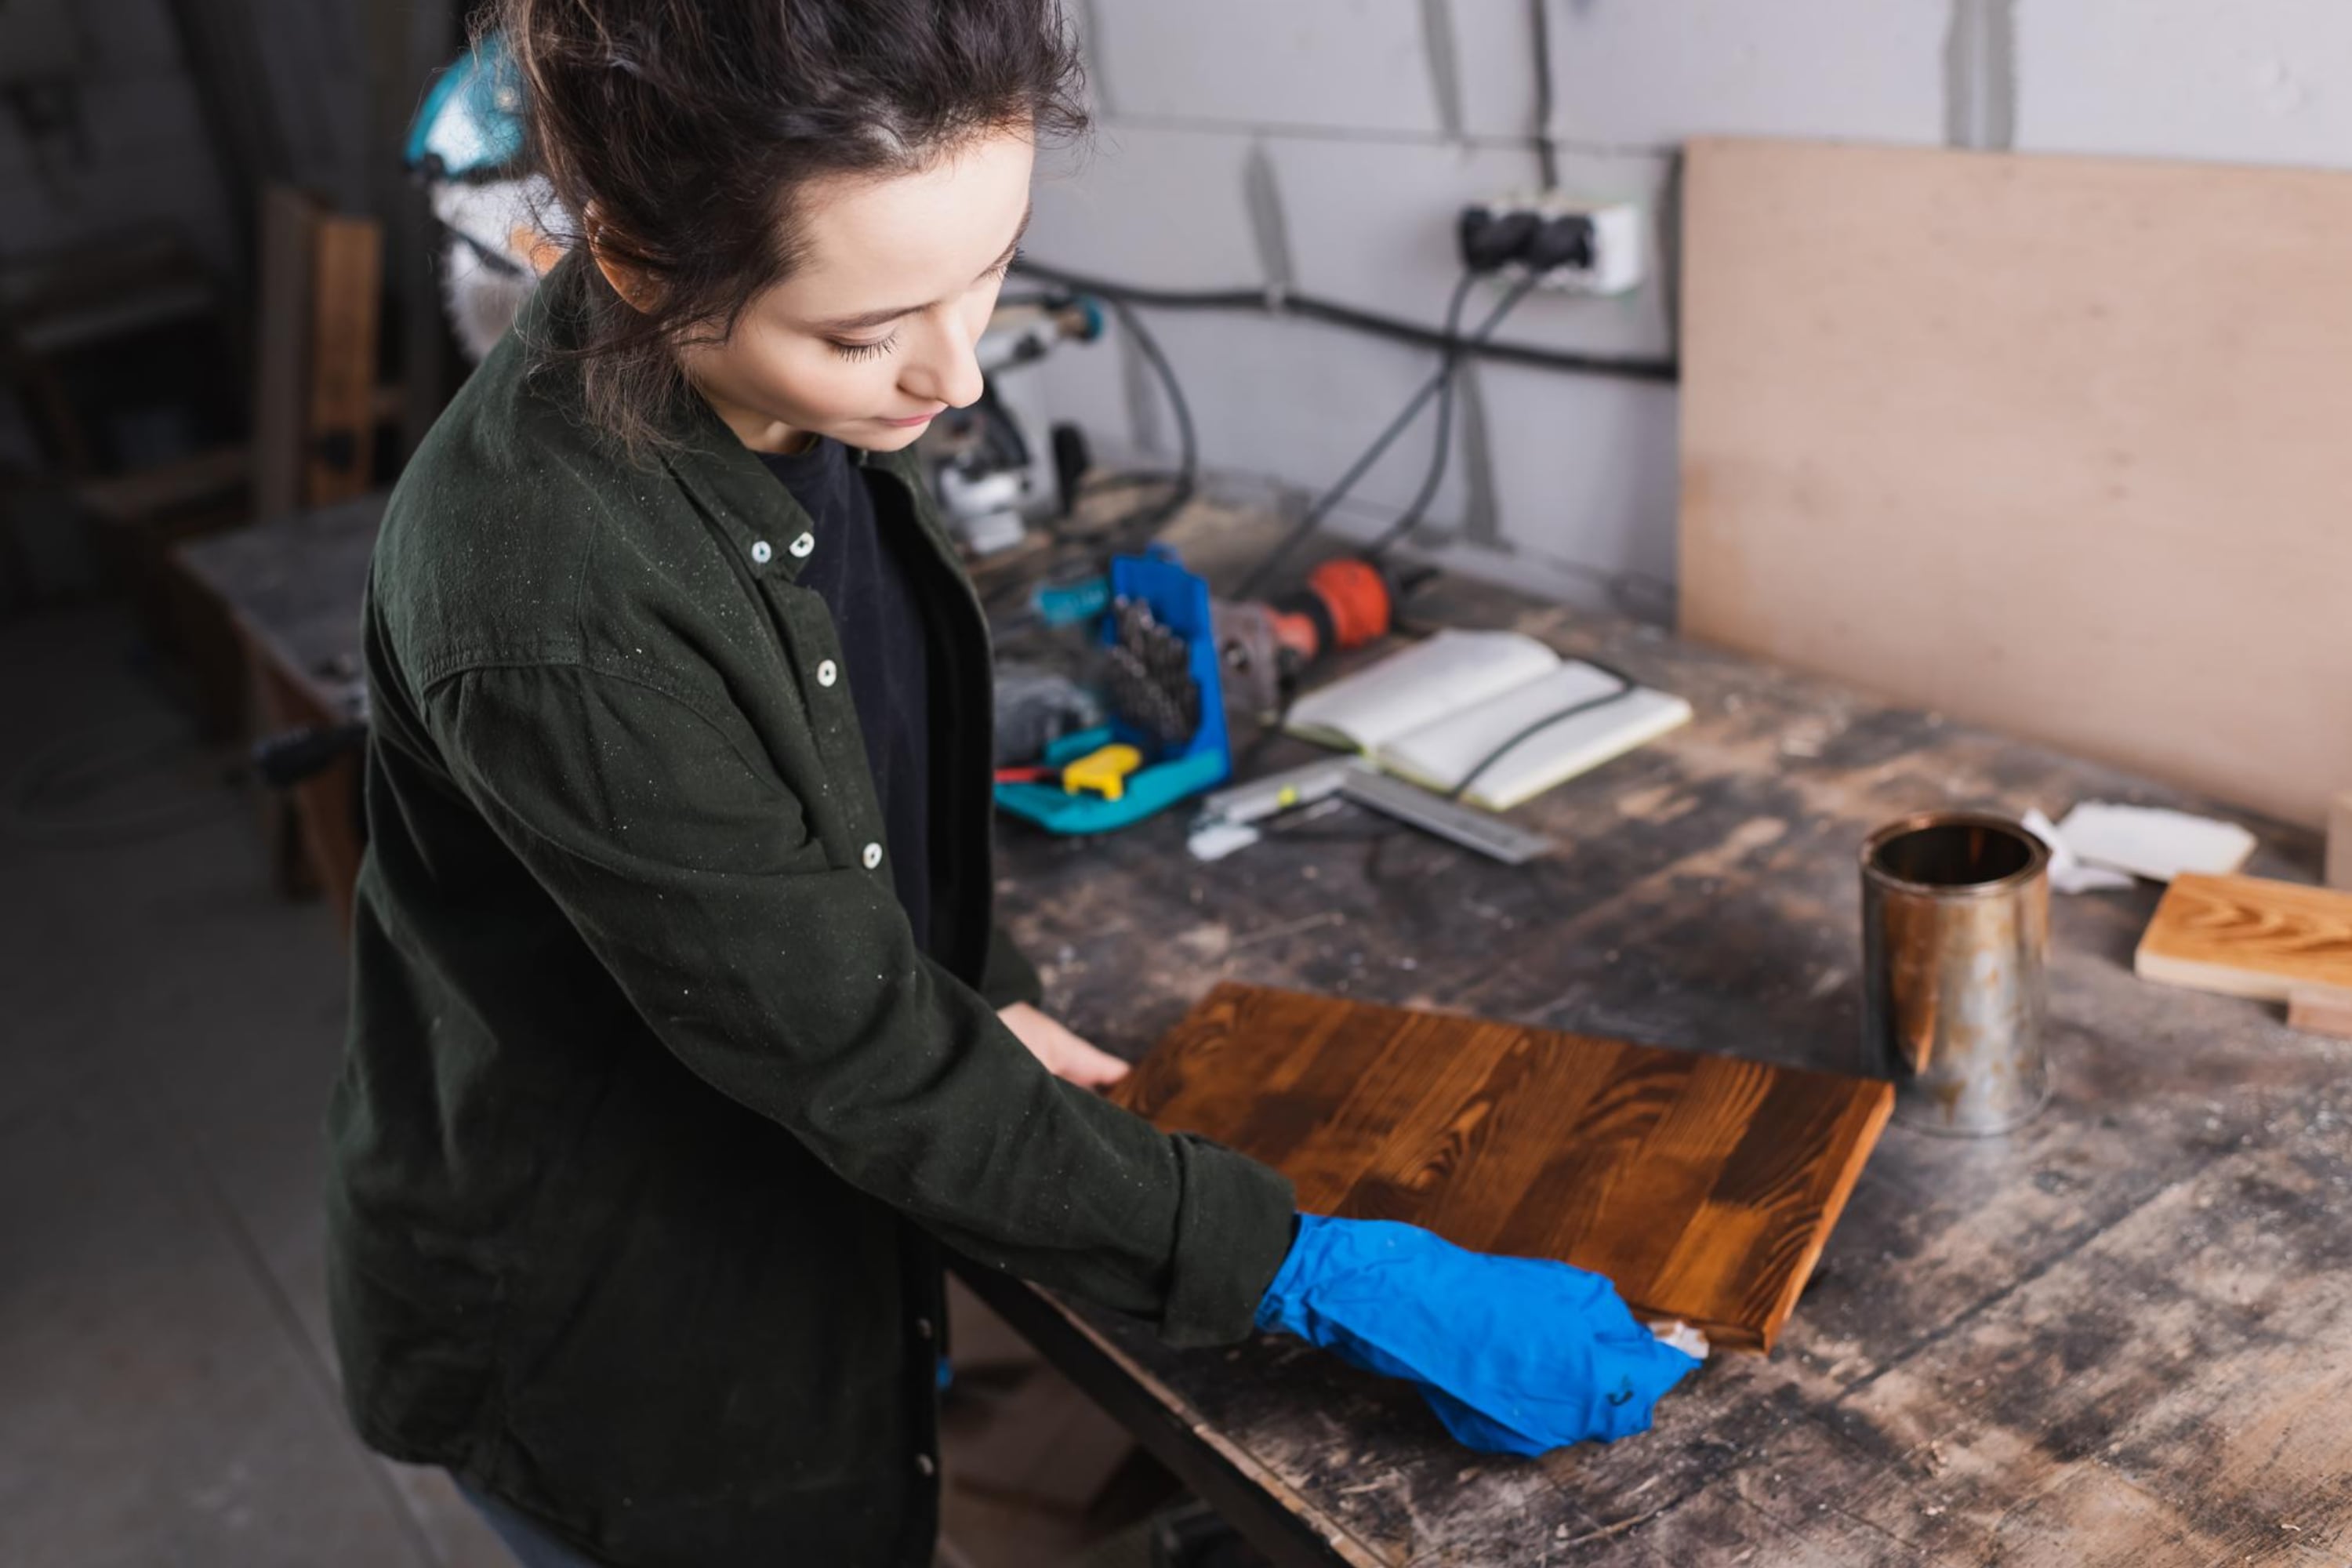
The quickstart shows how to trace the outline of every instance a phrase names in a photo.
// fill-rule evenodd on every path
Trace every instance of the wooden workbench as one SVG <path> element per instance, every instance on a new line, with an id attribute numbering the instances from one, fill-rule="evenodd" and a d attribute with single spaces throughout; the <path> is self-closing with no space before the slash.
<path id="1" fill-rule="evenodd" d="M 1133 1324 L 984 1276 L 971 1282 L 1087 1389 L 1281 1563 L 1423 1565 L 1951 1563 L 2343 1565 L 2352 1555 L 2352 1045 L 2290 1033 L 2263 1006 L 2142 985 L 2128 963 L 2154 891 L 2056 900 L 2052 974 L 2053 1106 L 2008 1139 L 1958 1142 L 1887 1130 L 1774 1357 L 1718 1359 L 1664 1402 L 1651 1435 L 1530 1463 L 1482 1458 L 1454 1447 L 1412 1396 L 1289 1342 L 1175 1353 Z M 1936 804 L 2060 810 L 2083 796 L 2200 805 L 2103 769 L 1687 645 L 1628 622 L 1551 609 L 1449 576 L 1414 598 L 1423 623 L 1518 626 L 1691 700 L 1695 723 L 1513 814 L 1564 841 L 1556 857 L 1514 870 L 1348 812 L 1206 866 L 1187 858 L 1180 813 L 1101 840 L 1061 841 L 1008 826 L 999 869 L 1005 913 L 1075 1026 L 1134 1057 L 1220 978 L 1255 981 L 1850 1071 L 1858 1041 L 1856 850 L 1870 826 Z M 305 721 L 352 712 L 358 596 L 373 517 L 365 501 L 327 518 L 205 545 L 197 561 Z M 1175 540 L 1215 580 L 1265 543 L 1261 526 L 1197 507 Z M 2256 872 L 2310 879 L 2318 862 L 2315 838 L 2263 826 Z M 1313 754 L 1286 742 L 1261 754 L 1262 770 Z M 320 779 L 312 816 L 330 829 L 333 779 Z"/>
<path id="2" fill-rule="evenodd" d="M 216 602 L 236 630 L 245 655 L 250 697 L 249 724 L 256 739 L 300 729 L 324 729 L 367 717 L 367 698 L 360 664 L 361 612 L 368 565 L 386 498 L 379 492 L 183 545 L 174 552 L 178 569 Z M 340 758 L 289 790 L 304 853 L 316 880 L 346 928 L 364 839 L 358 811 L 361 767 L 354 752 Z"/>
<path id="3" fill-rule="evenodd" d="M 984 1297 L 1279 1563 L 1400 1565 L 2020 1563 L 2291 1563 L 2339 1568 L 2352 1556 L 2352 1045 L 2288 1032 L 2273 1010 L 2137 982 L 2129 956 L 2155 900 L 2149 889 L 2055 900 L 2050 1044 L 2057 1094 L 2040 1120 L 2005 1139 L 1958 1141 L 1889 1127 L 1776 1354 L 1719 1358 L 1663 1402 L 1652 1434 L 1520 1463 L 1457 1448 L 1412 1395 L 1291 1341 L 1178 1353 L 1133 1324 L 1000 1279 L 972 1279 Z M 1648 626 L 1555 609 L 1448 577 L 1414 599 L 1421 621 L 1524 629 L 1692 700 L 1695 723 L 1513 814 L 1564 842 L 1554 858 L 1515 870 L 1349 811 L 1211 865 L 1189 859 L 1176 816 L 1097 841 L 1058 841 L 1008 825 L 999 878 L 1009 926 L 1045 973 L 1051 1007 L 1106 1047 L 1136 1057 L 1219 979 L 1254 981 L 1820 1068 L 1858 1070 L 1858 847 L 1869 827 L 1919 807 L 1964 804 L 2059 813 L 2079 797 L 2204 805 L 2098 767 L 1674 640 Z M 2261 825 L 2260 872 L 2310 879 L 2319 853 L 2313 837 Z M 1262 767 L 1312 754 L 1276 746 Z"/>

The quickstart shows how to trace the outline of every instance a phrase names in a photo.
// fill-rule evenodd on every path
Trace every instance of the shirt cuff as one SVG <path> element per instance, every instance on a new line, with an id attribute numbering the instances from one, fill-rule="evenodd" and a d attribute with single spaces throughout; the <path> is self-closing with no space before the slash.
<path id="1" fill-rule="evenodd" d="M 1296 1199 L 1290 1181 L 1271 1168 L 1194 1134 L 1178 1134 L 1171 1139 L 1181 1168 L 1181 1192 L 1160 1336 L 1179 1348 L 1234 1342 L 1252 1333 L 1260 1303 L 1291 1248 Z"/>

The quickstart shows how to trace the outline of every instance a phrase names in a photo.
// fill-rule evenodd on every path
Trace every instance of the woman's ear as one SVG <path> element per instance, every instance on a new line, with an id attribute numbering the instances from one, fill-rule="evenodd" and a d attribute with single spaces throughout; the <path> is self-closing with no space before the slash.
<path id="1" fill-rule="evenodd" d="M 658 300 L 658 290 L 653 281 L 627 262 L 614 256 L 604 242 L 605 227 L 592 205 L 584 219 L 585 240 L 595 265 L 617 295 L 641 314 L 648 312 Z"/>

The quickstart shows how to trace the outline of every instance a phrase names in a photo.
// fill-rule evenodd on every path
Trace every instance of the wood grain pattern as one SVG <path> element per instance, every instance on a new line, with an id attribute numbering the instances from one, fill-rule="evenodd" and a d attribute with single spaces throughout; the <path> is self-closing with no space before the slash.
<path id="1" fill-rule="evenodd" d="M 1229 983 L 1217 987 L 1115 1091 L 1125 1104 L 1167 1129 L 1202 1133 L 1276 1166 L 1293 1180 L 1303 1212 L 1410 1221 L 1475 1250 L 1555 1258 L 1608 1275 L 1640 1315 L 1689 1320 L 1727 1347 L 1769 1351 L 1891 1110 L 1892 1088 L 1881 1082 Z"/>
<path id="2" fill-rule="evenodd" d="M 2352 774 L 2352 726 L 2342 721 L 2352 645 L 2341 633 L 2352 552 L 2342 501 L 2351 491 L 2352 292 L 2340 285 L 2352 244 L 2352 177 L 2341 173 L 1706 139 L 1690 145 L 1685 183 L 1680 607 L 1685 633 L 2157 776 L 2313 826 Z"/>
<path id="3" fill-rule="evenodd" d="M 2139 943 L 2134 965 L 2141 978 L 2169 984 L 2271 1002 L 2286 1002 L 2298 985 L 2352 990 L 2352 893 L 2261 879 L 2189 875 L 2175 878 Z"/>

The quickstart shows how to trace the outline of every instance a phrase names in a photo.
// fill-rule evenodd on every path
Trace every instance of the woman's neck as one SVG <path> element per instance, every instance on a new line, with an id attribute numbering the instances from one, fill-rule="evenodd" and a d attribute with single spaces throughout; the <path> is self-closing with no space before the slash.
<path id="1" fill-rule="evenodd" d="M 746 408 L 740 407 L 702 392 L 702 396 L 747 448 L 756 453 L 781 455 L 804 452 L 814 446 L 819 437 L 813 432 L 801 429 Z"/>

